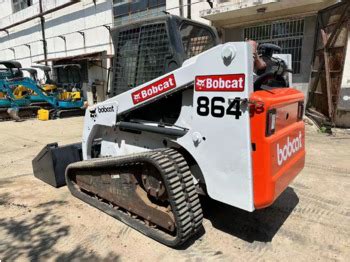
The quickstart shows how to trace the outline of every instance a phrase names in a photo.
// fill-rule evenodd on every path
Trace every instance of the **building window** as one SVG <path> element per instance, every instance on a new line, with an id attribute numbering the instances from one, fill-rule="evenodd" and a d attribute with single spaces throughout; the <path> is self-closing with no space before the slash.
<path id="1" fill-rule="evenodd" d="M 33 0 L 15 0 L 11 1 L 13 2 L 13 11 L 16 12 L 21 11 L 21 10 L 26 8 L 32 5 L 33 5 Z"/>
<path id="2" fill-rule="evenodd" d="M 114 18 L 114 22 L 115 26 L 138 20 L 148 17 L 153 17 L 162 14 L 162 11 L 165 11 L 165 7 L 166 1 L 164 0 L 138 0 L 134 1 L 126 0 L 114 0 L 113 2 L 114 6 L 113 10 Z"/>
<path id="3" fill-rule="evenodd" d="M 301 55 L 303 39 L 304 27 L 304 19 L 299 19 L 297 20 L 279 21 L 246 28 L 244 30 L 244 38 L 254 40 L 260 43 L 267 43 L 265 42 L 273 43 L 279 45 L 282 49 L 282 53 L 291 54 L 292 56 L 292 66 L 295 74 L 299 74 L 301 71 Z"/>

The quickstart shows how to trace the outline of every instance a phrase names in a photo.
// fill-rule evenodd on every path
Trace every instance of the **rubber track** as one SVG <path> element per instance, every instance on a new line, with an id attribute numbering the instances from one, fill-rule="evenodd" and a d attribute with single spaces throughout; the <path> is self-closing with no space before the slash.
<path id="1" fill-rule="evenodd" d="M 183 191 L 184 189 L 186 199 L 189 205 L 189 209 L 190 209 L 193 227 L 194 232 L 197 232 L 202 226 L 203 219 L 203 215 L 201 206 L 200 202 L 195 186 L 193 182 L 193 178 L 189 167 L 186 161 L 182 155 L 177 151 L 173 149 L 167 149 L 162 151 L 170 158 L 175 162 L 177 171 L 180 175 L 180 180 L 182 185 Z"/>
<path id="2" fill-rule="evenodd" d="M 66 170 L 66 181 L 69 189 L 73 195 L 114 217 L 144 234 L 168 246 L 176 247 L 182 244 L 192 236 L 193 236 L 201 225 L 202 217 L 201 209 L 198 197 L 195 191 L 191 175 L 187 164 L 183 158 L 177 151 L 170 149 L 158 150 L 127 156 L 112 158 L 95 159 L 74 163 L 68 166 Z M 81 170 L 88 170 L 110 167 L 115 169 L 119 166 L 133 165 L 142 162 L 146 162 L 151 163 L 159 170 L 164 182 L 168 194 L 169 200 L 175 220 L 177 230 L 175 236 L 169 234 L 161 230 L 147 226 L 143 220 L 131 216 L 119 209 L 112 208 L 112 205 L 104 200 L 103 202 L 80 191 L 74 183 L 70 180 L 70 176 L 76 171 Z"/>

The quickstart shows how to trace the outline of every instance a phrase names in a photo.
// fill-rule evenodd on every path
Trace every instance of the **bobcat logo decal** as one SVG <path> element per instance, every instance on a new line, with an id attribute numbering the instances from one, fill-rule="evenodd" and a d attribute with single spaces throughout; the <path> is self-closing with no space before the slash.
<path id="1" fill-rule="evenodd" d="M 92 110 L 90 110 L 90 117 L 94 119 L 95 118 L 97 117 L 96 108 Z"/>
<path id="2" fill-rule="evenodd" d="M 205 86 L 205 83 L 206 79 L 202 79 L 201 81 L 201 79 L 197 79 L 196 85 L 199 87 L 201 87 Z"/>

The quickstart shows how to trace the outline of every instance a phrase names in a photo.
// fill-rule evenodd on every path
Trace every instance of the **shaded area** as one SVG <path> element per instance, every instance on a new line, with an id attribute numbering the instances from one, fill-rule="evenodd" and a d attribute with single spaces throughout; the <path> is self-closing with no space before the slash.
<path id="1" fill-rule="evenodd" d="M 120 260 L 118 255 L 116 255 L 112 252 L 110 252 L 103 258 L 97 255 L 91 250 L 92 251 L 87 251 L 80 247 L 77 247 L 77 248 L 70 252 L 65 253 L 61 254 L 57 257 L 55 261 L 59 262 L 64 261 L 68 261 L 72 262 L 77 261 L 75 262 L 88 261 L 94 261 L 107 262 L 118 261 Z"/>
<path id="2" fill-rule="evenodd" d="M 2 193 L 4 194 L 0 194 L 0 207 L 2 206 L 6 206 L 9 202 L 10 197 L 9 193 Z M 1 187 L 1 181 L 0 183 L 0 189 Z"/>
<path id="3" fill-rule="evenodd" d="M 212 225 L 217 229 L 251 243 L 255 241 L 264 242 L 271 242 L 273 238 L 299 202 L 299 199 L 293 189 L 289 187 L 285 191 L 276 201 L 272 206 L 261 210 L 257 210 L 252 213 L 224 204 L 208 198 L 202 198 L 201 201 L 204 214 L 204 217 L 211 221 Z"/>
<path id="4" fill-rule="evenodd" d="M 42 208 L 32 217 L 22 216 L 22 218 L 15 217 L 13 218 L 0 218 L 0 230 L 5 232 L 8 237 L 2 240 L 0 244 L 0 250 L 1 256 L 4 261 L 14 261 L 20 258 L 27 257 L 34 261 L 38 261 L 41 258 L 47 258 L 51 256 L 53 251 L 51 249 L 59 240 L 69 234 L 69 226 L 62 225 L 62 216 L 55 215 L 49 207 L 54 208 L 58 205 L 63 205 L 65 202 L 59 204 L 54 202 L 48 202 L 46 207 Z M 25 206 L 22 207 L 29 213 L 32 211 Z"/>
<path id="5" fill-rule="evenodd" d="M 36 261 L 56 258 L 55 261 L 117 261 L 120 257 L 111 252 L 105 257 L 100 257 L 92 251 L 80 246 L 72 247 L 70 252 L 60 252 L 55 249 L 55 246 L 60 240 L 68 237 L 70 233 L 70 226 L 64 224 L 64 214 L 58 216 L 55 211 L 61 206 L 69 204 L 67 201 L 54 200 L 52 201 L 41 203 L 34 207 L 30 207 L 13 203 L 10 200 L 9 193 L 0 194 L 0 207 L 7 208 L 15 208 L 20 210 L 22 214 L 12 217 L 0 217 L 0 232 L 5 236 L 0 242 L 0 258 L 4 261 L 11 261 L 22 260 L 27 258 L 31 261 Z"/>
<path id="6" fill-rule="evenodd" d="M 9 186 L 9 185 L 13 183 L 14 182 L 8 179 L 0 179 L 0 188 L 5 188 Z"/>

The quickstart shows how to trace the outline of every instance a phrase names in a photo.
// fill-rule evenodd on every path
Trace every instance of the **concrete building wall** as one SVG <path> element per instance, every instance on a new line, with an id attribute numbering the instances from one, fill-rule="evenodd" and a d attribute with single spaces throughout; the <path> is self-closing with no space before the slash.
<path id="1" fill-rule="evenodd" d="M 102 25 L 112 25 L 112 14 L 111 10 L 112 0 L 102 1 L 96 1 L 96 5 L 91 1 L 85 0 L 45 16 L 45 29 L 48 54 L 48 58 L 58 58 L 77 55 L 94 52 L 105 51 L 109 54 L 113 54 L 113 50 L 109 31 Z M 44 59 L 42 37 L 40 19 L 37 18 L 28 22 L 9 29 L 9 35 L 5 32 L 0 32 L 0 56 L 4 59 L 16 59 L 25 66 L 30 66 L 31 63 Z M 35 4 L 21 11 L 6 17 L 4 19 L 14 22 L 19 21 L 18 17 L 27 17 L 35 15 L 39 12 Z M 85 42 L 83 36 L 81 33 L 85 34 Z M 45 9 L 50 9 L 46 5 Z M 30 45 L 30 49 L 25 45 Z"/>
<path id="2" fill-rule="evenodd" d="M 301 57 L 301 67 L 300 74 L 293 74 L 293 84 L 295 84 L 295 87 L 301 90 L 307 95 L 307 90 L 310 77 L 313 52 L 315 34 L 317 17 L 316 14 L 312 16 L 306 17 L 304 19 L 304 28 L 303 41 L 301 51 L 302 52 Z M 226 28 L 224 30 L 224 42 L 244 41 L 244 30 L 245 26 L 238 26 L 240 27 Z M 250 25 L 255 25 L 254 23 Z"/>
<path id="3" fill-rule="evenodd" d="M 104 26 L 112 26 L 113 22 L 112 6 L 113 0 L 96 0 L 95 3 L 91 0 L 84 0 L 49 14 L 45 15 L 45 37 L 47 45 L 47 57 L 49 61 L 49 65 L 53 63 L 50 60 L 82 55 L 91 53 L 102 52 L 106 55 L 112 55 L 114 51 L 112 41 L 108 29 Z M 0 31 L 0 54 L 1 60 L 16 60 L 20 62 L 23 67 L 29 67 L 34 63 L 40 62 L 43 63 L 44 57 L 43 39 L 40 18 L 35 19 L 8 29 L 8 32 Z M 10 5 L 11 1 L 0 2 L 0 9 L 9 10 L 1 14 L 0 25 L 0 29 L 38 14 L 40 12 L 38 0 L 34 0 L 33 5 L 15 13 L 11 14 L 12 10 Z M 107 68 L 111 66 L 109 58 L 101 61 L 87 62 L 88 75 L 84 81 L 91 83 L 96 80 L 104 82 L 105 88 L 107 81 Z M 71 0 L 43 0 L 43 12 L 70 2 Z"/>
<path id="4" fill-rule="evenodd" d="M 1 26 L 1 22 L 2 18 L 3 18 L 11 14 L 12 14 L 12 4 L 11 0 L 0 0 L 0 11 L 1 9 L 0 16 L 0 24 Z"/>
<path id="5" fill-rule="evenodd" d="M 288 17 L 292 17 L 298 15 L 303 17 L 313 15 L 319 10 L 336 3 L 340 1 L 336 0 L 310 0 L 306 1 L 302 0 L 258 0 L 260 1 L 252 0 L 217 0 L 213 9 L 208 8 L 200 11 L 200 16 L 213 22 L 217 26 L 228 28 L 229 27 L 251 24 L 262 21 L 266 21 L 277 20 Z"/>
<path id="6" fill-rule="evenodd" d="M 350 30 L 348 30 L 347 35 L 347 45 L 346 49 L 345 62 L 344 66 L 342 79 L 340 93 L 339 92 L 338 108 L 336 118 L 336 124 L 341 127 L 349 128 L 350 124 Z M 350 29 L 350 26 L 347 27 Z"/>
<path id="7" fill-rule="evenodd" d="M 108 30 L 102 25 L 112 25 L 111 1 L 97 1 L 95 6 L 92 1 L 82 1 L 82 2 L 63 9 L 51 14 L 46 20 L 45 26 L 48 49 L 48 58 L 54 58 L 68 56 L 73 56 L 93 52 L 106 51 L 110 54 L 113 50 Z M 59 37 L 61 36 L 65 37 L 65 41 Z M 85 43 L 82 33 L 85 35 Z"/>
<path id="8" fill-rule="evenodd" d="M 308 1 L 298 0 L 293 1 L 285 0 L 263 0 L 259 1 L 253 0 L 218 0 L 214 2 L 214 8 L 208 8 L 199 11 L 201 17 L 210 20 L 215 27 L 222 29 L 224 42 L 231 41 L 244 41 L 244 29 L 253 26 L 258 26 L 262 24 L 291 19 L 304 19 L 304 30 L 302 39 L 300 73 L 293 75 L 293 82 L 295 87 L 307 94 L 308 85 L 310 77 L 317 17 L 316 15 L 319 10 L 338 2 L 337 0 L 312 0 Z"/>
<path id="9" fill-rule="evenodd" d="M 342 84 L 342 88 L 346 88 L 350 89 L 350 31 L 348 33 L 347 48 L 345 60 L 345 63 L 343 73 Z M 350 104 L 350 95 L 348 100 L 349 102 Z M 349 28 L 350 29 L 350 25 Z"/>

